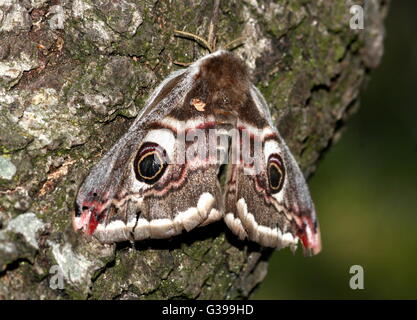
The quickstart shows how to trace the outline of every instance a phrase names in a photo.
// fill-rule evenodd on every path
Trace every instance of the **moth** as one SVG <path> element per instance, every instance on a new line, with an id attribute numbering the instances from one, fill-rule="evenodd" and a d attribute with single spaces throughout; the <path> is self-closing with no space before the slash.
<path id="1" fill-rule="evenodd" d="M 258 89 L 251 83 L 248 69 L 243 60 L 226 50 L 219 50 L 204 56 L 184 69 L 173 72 L 153 91 L 142 110 L 129 129 L 93 168 L 78 191 L 73 227 L 97 238 L 102 243 L 169 238 L 222 219 L 234 234 L 241 240 L 247 239 L 263 246 L 277 248 L 290 247 L 294 250 L 300 241 L 306 252 L 316 254 L 321 250 L 320 234 L 314 206 L 305 180 L 292 154 L 274 124 L 266 101 Z"/>

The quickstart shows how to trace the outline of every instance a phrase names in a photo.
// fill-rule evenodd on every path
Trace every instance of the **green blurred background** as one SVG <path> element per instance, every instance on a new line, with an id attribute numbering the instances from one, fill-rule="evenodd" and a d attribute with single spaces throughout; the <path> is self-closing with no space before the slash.
<path id="1" fill-rule="evenodd" d="M 323 251 L 316 257 L 304 258 L 300 252 L 293 256 L 290 250 L 275 252 L 271 258 L 267 277 L 252 297 L 258 299 L 417 299 L 417 34 L 417 1 L 391 0 L 386 25 L 385 53 L 380 67 L 372 72 L 369 83 L 362 93 L 360 109 L 348 122 L 341 140 L 329 150 L 320 163 L 317 171 L 309 183 L 320 221 L 323 244 Z M 349 288 L 350 267 L 357 264 L 364 268 L 364 290 L 353 290 Z"/>

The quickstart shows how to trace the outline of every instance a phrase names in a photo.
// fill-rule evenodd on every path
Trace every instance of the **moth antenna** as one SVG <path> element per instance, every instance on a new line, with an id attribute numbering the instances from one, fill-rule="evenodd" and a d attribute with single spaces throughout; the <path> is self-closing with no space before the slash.
<path id="1" fill-rule="evenodd" d="M 216 49 L 216 45 L 217 39 L 216 34 L 219 16 L 219 12 L 220 0 L 215 0 L 212 18 L 211 18 L 209 26 L 208 34 L 208 38 L 207 40 L 195 34 L 184 31 L 174 30 L 176 36 L 187 38 L 193 40 L 197 42 L 205 48 L 212 54 Z M 224 46 L 224 50 L 232 50 L 239 46 L 243 44 L 245 38 L 241 37 L 230 42 Z M 187 67 L 193 63 L 187 63 L 175 61 L 173 63 L 183 67 Z"/>
<path id="2" fill-rule="evenodd" d="M 240 37 L 228 43 L 224 46 L 224 49 L 230 51 L 244 44 L 245 40 L 246 40 L 245 37 Z"/>
<path id="3" fill-rule="evenodd" d="M 193 63 L 191 62 L 185 62 L 173 61 L 174 64 L 184 67 L 187 67 L 191 65 Z"/>
<path id="4" fill-rule="evenodd" d="M 199 43 L 204 47 L 211 53 L 213 52 L 213 50 L 209 43 L 204 39 L 197 35 L 187 32 L 178 30 L 174 30 L 175 33 L 179 36 L 180 36 L 194 40 Z"/>
<path id="5" fill-rule="evenodd" d="M 214 4 L 213 15 L 210 21 L 209 27 L 208 42 L 210 46 L 211 50 L 211 52 L 214 52 L 216 48 L 216 34 L 218 22 L 220 0 L 216 0 Z"/>

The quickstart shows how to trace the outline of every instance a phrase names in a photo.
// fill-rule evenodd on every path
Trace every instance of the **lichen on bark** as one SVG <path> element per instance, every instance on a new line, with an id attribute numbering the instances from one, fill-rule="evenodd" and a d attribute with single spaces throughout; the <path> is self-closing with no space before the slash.
<path id="1" fill-rule="evenodd" d="M 177 68 L 173 61 L 191 62 L 207 52 L 195 43 L 173 37 L 173 29 L 188 31 L 205 37 L 213 8 L 212 1 L 133 1 L 83 0 L 29 1 L 10 0 L 0 4 L 0 298 L 87 299 L 218 298 L 246 298 L 265 277 L 270 250 L 236 240 L 221 222 L 168 240 L 105 245 L 72 231 L 71 222 L 77 188 L 90 169 L 131 124 L 150 92 L 164 77 Z M 358 95 L 369 70 L 377 66 L 382 54 L 383 22 L 388 2 L 381 0 L 358 1 L 365 7 L 365 30 L 351 30 L 349 8 L 359 2 L 346 0 L 312 2 L 301 0 L 287 1 L 234 0 L 221 3 L 218 27 L 218 43 L 226 43 L 241 36 L 245 37 L 245 44 L 234 51 L 248 63 L 254 82 L 266 97 L 277 125 L 307 176 L 313 172 L 320 155 L 338 137 L 341 125 L 358 106 Z M 58 266 L 64 278 L 64 287 L 56 290 L 51 287 L 51 266 Z"/>

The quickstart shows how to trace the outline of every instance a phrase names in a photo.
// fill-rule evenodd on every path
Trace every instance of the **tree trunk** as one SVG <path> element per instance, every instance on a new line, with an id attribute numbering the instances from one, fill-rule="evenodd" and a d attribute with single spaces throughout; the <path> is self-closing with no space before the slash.
<path id="1" fill-rule="evenodd" d="M 102 0 L 0 0 L 0 299 L 54 299 L 65 298 L 120 299 L 179 298 L 222 299 L 246 298 L 267 274 L 267 260 L 272 251 L 250 243 L 237 241 L 222 222 L 167 240 L 139 242 L 135 244 L 103 245 L 72 230 L 71 221 L 77 189 L 91 168 L 131 124 L 151 90 L 172 71 L 178 68 L 172 61 L 190 62 L 207 53 L 194 42 L 173 37 L 173 29 L 188 31 L 206 38 L 213 7 L 212 1 Z M 254 82 L 265 96 L 278 127 L 307 177 L 312 173 L 320 156 L 338 136 L 339 130 L 347 118 L 358 107 L 358 95 L 369 70 L 377 66 L 382 55 L 383 21 L 387 8 L 387 1 L 370 0 L 363 4 L 365 21 L 363 29 L 353 30 L 348 26 L 351 19 L 350 7 L 363 1 L 333 0 L 324 1 L 284 0 L 278 1 L 235 0 L 221 2 L 217 34 L 218 43 L 224 44 L 243 35 L 246 43 L 234 52 L 243 58 L 250 68 Z"/>

